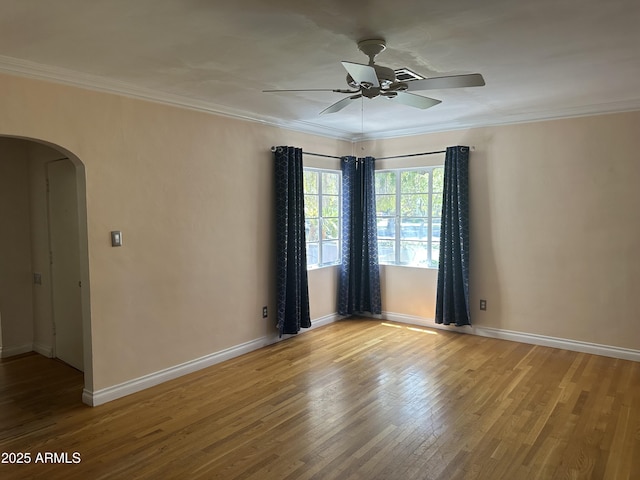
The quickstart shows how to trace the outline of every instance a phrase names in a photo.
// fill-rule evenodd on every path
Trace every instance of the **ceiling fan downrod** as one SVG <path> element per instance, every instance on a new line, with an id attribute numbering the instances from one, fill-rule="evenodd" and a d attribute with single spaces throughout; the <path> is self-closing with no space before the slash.
<path id="1" fill-rule="evenodd" d="M 385 40 L 381 39 L 369 39 L 358 42 L 358 46 L 359 50 L 369 57 L 369 65 L 374 67 L 374 60 L 377 55 L 386 49 L 386 44 Z"/>

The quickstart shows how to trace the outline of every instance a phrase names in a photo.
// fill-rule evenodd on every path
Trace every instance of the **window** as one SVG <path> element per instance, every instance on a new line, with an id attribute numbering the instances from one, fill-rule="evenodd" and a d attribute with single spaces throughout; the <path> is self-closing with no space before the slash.
<path id="1" fill-rule="evenodd" d="M 384 264 L 403 265 L 432 268 L 438 268 L 439 258 L 440 235 L 444 173 L 443 166 L 414 169 L 383 170 L 375 172 L 378 247 L 379 263 Z"/>
<path id="2" fill-rule="evenodd" d="M 340 243 L 341 217 L 340 213 L 341 203 L 341 172 L 333 170 L 323 170 L 308 168 L 304 168 L 304 193 L 306 238 L 307 268 L 315 268 L 330 265 L 340 264 L 341 258 L 341 247 Z"/>

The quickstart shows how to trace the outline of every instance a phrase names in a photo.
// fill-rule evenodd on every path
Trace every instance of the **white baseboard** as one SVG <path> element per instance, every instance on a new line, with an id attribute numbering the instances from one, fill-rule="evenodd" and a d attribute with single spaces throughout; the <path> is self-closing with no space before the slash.
<path id="1" fill-rule="evenodd" d="M 436 324 L 434 319 L 430 319 L 391 312 L 383 312 L 382 317 L 387 320 L 403 323 L 456 332 L 472 334 L 480 336 L 507 340 L 580 352 L 640 362 L 640 350 L 592 343 L 568 339 L 487 327 L 471 326 L 458 327 Z"/>
<path id="2" fill-rule="evenodd" d="M 288 339 L 297 335 L 285 335 L 281 337 L 275 332 L 269 335 L 156 372 L 93 392 L 85 389 L 82 396 L 83 402 L 91 406 L 97 406 L 122 397 L 135 393 L 159 384 L 236 357 L 274 343 Z M 486 327 L 470 326 L 460 327 L 439 325 L 432 319 L 384 311 L 380 316 L 371 317 L 380 320 L 386 320 L 419 326 L 506 340 L 551 347 L 629 360 L 640 362 L 640 351 L 636 350 L 547 336 Z M 336 313 L 312 320 L 312 327 L 302 330 L 301 333 L 335 322 L 343 318 Z M 28 349 L 18 353 L 24 353 L 32 350 L 30 345 Z M 3 355 L 5 350 L 0 350 Z"/>
<path id="3" fill-rule="evenodd" d="M 26 353 L 33 351 L 33 344 L 29 343 L 30 344 L 26 344 L 17 346 L 0 346 L 0 358 L 5 358 Z"/>
<path id="4" fill-rule="evenodd" d="M 280 338 L 278 332 L 238 345 L 156 372 L 109 387 L 93 391 L 83 389 L 82 401 L 86 404 L 92 406 L 97 406 L 108 402 L 143 390 L 179 377 L 211 366 L 294 336 L 296 335 L 284 335 Z M 336 313 L 313 320 L 310 328 L 302 330 L 301 333 L 311 330 L 336 321 L 341 318 Z"/>
<path id="5" fill-rule="evenodd" d="M 53 350 L 51 346 L 44 345 L 39 343 L 31 343 L 18 346 L 0 346 L 0 358 L 7 358 L 13 356 L 31 352 L 33 351 L 42 355 L 49 358 L 53 358 Z"/>
<path id="6" fill-rule="evenodd" d="M 34 351 L 48 358 L 53 358 L 53 350 L 52 346 L 39 343 L 34 343 L 33 346 L 33 351 Z"/>

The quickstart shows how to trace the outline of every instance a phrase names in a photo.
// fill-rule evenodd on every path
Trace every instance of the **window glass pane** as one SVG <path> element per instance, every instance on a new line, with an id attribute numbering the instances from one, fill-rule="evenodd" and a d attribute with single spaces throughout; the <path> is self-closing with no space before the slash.
<path id="1" fill-rule="evenodd" d="M 401 174 L 401 193 L 428 193 L 429 189 L 429 171 L 410 170 L 412 171 L 403 171 Z"/>
<path id="2" fill-rule="evenodd" d="M 376 194 L 376 212 L 377 216 L 381 216 L 396 215 L 396 195 L 380 195 Z"/>
<path id="3" fill-rule="evenodd" d="M 435 217 L 440 217 L 442 214 L 442 203 L 443 199 L 442 194 L 437 194 L 439 195 L 433 195 L 432 198 L 432 216 Z"/>
<path id="4" fill-rule="evenodd" d="M 432 240 L 435 241 L 440 241 L 441 223 L 441 219 L 439 218 L 434 218 L 432 221 Z"/>
<path id="5" fill-rule="evenodd" d="M 408 265 L 422 267 L 437 268 L 440 242 L 444 179 L 444 166 L 411 169 L 401 169 L 376 172 L 376 190 L 377 228 L 380 263 Z"/>
<path id="6" fill-rule="evenodd" d="M 395 242 L 386 240 L 378 240 L 378 253 L 379 263 L 394 264 L 396 263 L 395 256 Z"/>
<path id="7" fill-rule="evenodd" d="M 438 242 L 433 242 L 432 244 L 431 255 L 431 261 L 429 266 L 433 268 L 438 268 L 439 262 L 440 247 L 440 243 Z"/>
<path id="8" fill-rule="evenodd" d="M 305 218 L 315 218 L 319 217 L 318 204 L 318 195 L 308 195 L 304 194 L 304 206 Z"/>
<path id="9" fill-rule="evenodd" d="M 395 230 L 395 217 L 377 217 L 377 233 L 378 239 L 391 239 L 395 238 L 396 231 Z"/>
<path id="10" fill-rule="evenodd" d="M 339 195 L 339 174 L 334 173 L 322 172 L 322 190 L 324 194 L 328 194 Z"/>
<path id="11" fill-rule="evenodd" d="M 426 194 L 405 194 L 401 195 L 401 216 L 419 216 L 428 217 L 428 210 L 429 202 L 428 204 L 429 195 L 425 193 Z"/>
<path id="12" fill-rule="evenodd" d="M 339 235 L 338 218 L 323 218 L 322 223 L 322 240 L 329 239 L 338 239 Z"/>
<path id="13" fill-rule="evenodd" d="M 417 218 L 403 217 L 401 222 L 400 235 L 401 239 L 405 239 L 428 240 L 428 219 L 424 218 Z"/>
<path id="14" fill-rule="evenodd" d="M 395 194 L 396 190 L 396 172 L 375 172 L 375 190 L 376 194 Z"/>
<path id="15" fill-rule="evenodd" d="M 333 264 L 338 262 L 340 258 L 340 254 L 339 245 L 337 240 L 333 241 L 323 241 L 322 246 L 322 264 Z"/>
<path id="16" fill-rule="evenodd" d="M 322 198 L 322 217 L 339 217 L 339 204 L 337 196 L 333 196 L 323 195 Z"/>
<path id="17" fill-rule="evenodd" d="M 305 207 L 305 226 L 307 258 L 307 265 L 311 268 L 340 263 L 340 210 L 341 172 L 336 170 L 303 169 L 304 182 L 303 186 Z"/>
<path id="18" fill-rule="evenodd" d="M 306 194 L 318 194 L 318 172 L 307 170 L 303 170 L 303 192 Z"/>
<path id="19" fill-rule="evenodd" d="M 420 266 L 425 267 L 429 265 L 428 252 L 428 242 L 408 241 L 400 241 L 400 260 L 401 264 L 413 266 Z"/>
<path id="20" fill-rule="evenodd" d="M 319 250 L 319 246 L 318 243 L 306 243 L 307 263 L 307 267 L 313 266 L 317 266 L 319 262 L 319 258 L 318 254 Z"/>
<path id="21" fill-rule="evenodd" d="M 440 167 L 433 169 L 433 192 L 442 192 L 444 185 L 444 168 Z"/>
<path id="22" fill-rule="evenodd" d="M 305 221 L 305 237 L 307 242 L 315 242 L 319 240 L 319 223 L 318 219 L 311 219 L 307 218 Z"/>

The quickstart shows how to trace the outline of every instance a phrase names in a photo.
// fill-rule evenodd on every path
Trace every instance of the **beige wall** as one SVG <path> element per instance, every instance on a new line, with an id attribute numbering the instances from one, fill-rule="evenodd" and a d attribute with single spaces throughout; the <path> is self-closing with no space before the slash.
<path id="1" fill-rule="evenodd" d="M 8 139 L 0 137 L 0 345 L 3 356 L 29 351 L 32 343 L 33 335 L 32 282 L 31 270 L 29 204 L 28 142 Z"/>
<path id="2" fill-rule="evenodd" d="M 94 391 L 114 385 L 265 336 L 275 335 L 273 298 L 272 161 L 270 146 L 279 144 L 300 145 L 311 151 L 334 155 L 351 152 L 351 143 L 298 133 L 258 124 L 111 95 L 8 76 L 0 76 L 1 134 L 47 140 L 84 163 L 86 182 Z M 335 291 L 328 291 L 316 285 L 334 281 L 335 268 L 310 272 L 310 283 L 314 291 L 311 308 L 314 319 L 335 312 Z M 110 247 L 109 231 L 123 230 L 124 247 Z M 270 306 L 270 319 L 261 319 L 262 305 Z"/>
<path id="3" fill-rule="evenodd" d="M 499 126 L 369 142 L 358 147 L 361 151 L 378 157 L 442 149 L 454 145 L 472 145 L 470 157 L 471 249 L 471 297 L 472 321 L 476 325 L 640 350 L 640 320 L 637 307 L 637 296 L 640 291 L 640 223 L 637 209 L 640 204 L 640 160 L 640 111 L 507 126 Z M 436 271 L 387 266 L 383 269 L 384 311 L 430 319 L 434 318 Z M 402 160 L 387 160 L 398 166 L 435 162 L 434 156 Z M 480 297 L 488 301 L 486 313 L 478 309 Z"/>
<path id="4" fill-rule="evenodd" d="M 266 336 L 275 336 L 274 315 L 271 145 L 299 145 L 312 152 L 339 155 L 355 151 L 350 143 L 133 99 L 32 80 L 0 75 L 0 134 L 47 140 L 84 167 L 88 221 L 88 278 L 91 290 L 91 341 L 94 390 L 99 390 Z M 476 147 L 471 154 L 472 246 L 472 302 L 474 322 L 478 325 L 638 349 L 640 345 L 640 329 L 633 300 L 640 286 L 640 265 L 636 251 L 640 234 L 634 206 L 640 203 L 637 185 L 640 163 L 636 162 L 640 113 L 627 113 L 382 140 L 357 145 L 356 154 L 394 155 L 464 144 Z M 384 311 L 429 319 L 433 317 L 436 271 L 387 266 L 382 268 Z M 336 313 L 337 268 L 326 268 L 309 272 L 312 318 L 319 318 Z M 387 162 L 391 166 L 442 162 L 442 158 L 428 157 Z M 306 165 L 338 169 L 336 160 L 307 157 Z M 110 247 L 109 231 L 123 230 L 124 247 Z M 488 299 L 488 312 L 477 311 L 478 298 Z M 270 307 L 270 319 L 262 320 L 261 313 L 264 304 Z M 24 262 L 30 287 L 30 265 Z"/>

